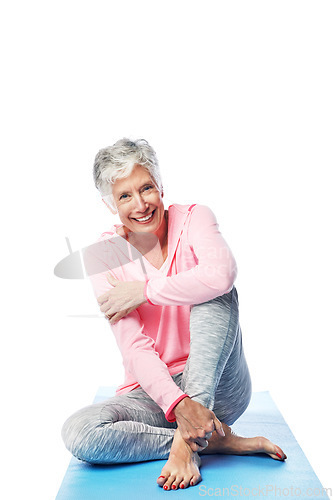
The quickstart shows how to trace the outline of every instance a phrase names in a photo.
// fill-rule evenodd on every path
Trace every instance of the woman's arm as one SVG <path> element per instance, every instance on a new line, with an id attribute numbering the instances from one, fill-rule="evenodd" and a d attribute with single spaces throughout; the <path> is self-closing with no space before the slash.
<path id="1" fill-rule="evenodd" d="M 171 376 L 166 365 L 160 358 L 155 349 L 155 345 L 153 339 L 144 333 L 144 327 L 138 311 L 134 310 L 125 317 L 112 326 L 112 329 L 122 356 L 123 362 L 126 372 L 130 374 L 133 378 L 161 408 L 165 413 L 167 418 L 173 407 L 186 396 L 182 390 L 176 385 Z M 108 279 L 108 272 L 89 275 L 96 298 L 110 291 L 111 285 Z M 84 260 L 86 267 L 91 268 L 97 264 L 100 259 L 100 253 L 93 248 L 84 253 Z M 119 284 L 126 283 L 116 279 L 114 270 L 112 272 L 113 278 L 113 282 Z M 169 421 L 175 420 L 173 413 Z"/>
<path id="2" fill-rule="evenodd" d="M 236 263 L 230 249 L 221 234 L 214 214 L 207 206 L 196 205 L 193 210 L 188 229 L 188 240 L 197 260 L 197 265 L 191 269 L 184 271 L 172 276 L 151 279 L 146 283 L 145 296 L 148 302 L 154 305 L 191 305 L 208 301 L 231 290 L 237 274 Z"/>
<path id="3" fill-rule="evenodd" d="M 176 385 L 171 376 L 166 365 L 160 358 L 155 349 L 155 344 L 152 338 L 144 334 L 144 327 L 140 318 L 138 311 L 134 311 L 116 323 L 112 328 L 119 348 L 121 352 L 125 369 L 126 369 L 147 393 L 162 409 L 165 413 L 167 418 L 172 408 L 182 399 L 187 395 Z"/>

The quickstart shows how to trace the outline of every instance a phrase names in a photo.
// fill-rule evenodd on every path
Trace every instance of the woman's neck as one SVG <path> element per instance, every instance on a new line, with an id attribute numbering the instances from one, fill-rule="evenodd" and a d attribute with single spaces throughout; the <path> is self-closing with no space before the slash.
<path id="1" fill-rule="evenodd" d="M 167 209 L 164 213 L 163 222 L 156 233 L 150 233 L 130 232 L 124 225 L 121 229 L 125 232 L 122 235 L 120 231 L 117 233 L 122 236 L 143 255 L 149 260 L 160 261 L 164 262 L 168 254 L 168 212 Z"/>

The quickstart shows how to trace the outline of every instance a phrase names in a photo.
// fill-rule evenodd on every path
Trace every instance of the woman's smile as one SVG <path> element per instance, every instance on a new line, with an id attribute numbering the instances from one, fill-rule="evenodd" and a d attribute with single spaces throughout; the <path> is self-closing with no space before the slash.
<path id="1" fill-rule="evenodd" d="M 154 216 L 155 212 L 156 209 L 155 209 L 146 216 L 139 218 L 133 218 L 133 219 L 141 224 L 143 223 L 147 223 L 151 221 L 153 216 Z"/>

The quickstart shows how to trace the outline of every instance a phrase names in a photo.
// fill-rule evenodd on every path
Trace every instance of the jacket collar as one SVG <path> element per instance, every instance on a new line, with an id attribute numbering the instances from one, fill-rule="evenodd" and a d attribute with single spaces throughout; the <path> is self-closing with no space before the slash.
<path id="1" fill-rule="evenodd" d="M 183 205 L 173 204 L 168 207 L 169 218 L 168 229 L 168 266 L 169 268 L 173 260 L 182 234 L 185 226 L 186 221 L 194 206 L 195 205 Z"/>

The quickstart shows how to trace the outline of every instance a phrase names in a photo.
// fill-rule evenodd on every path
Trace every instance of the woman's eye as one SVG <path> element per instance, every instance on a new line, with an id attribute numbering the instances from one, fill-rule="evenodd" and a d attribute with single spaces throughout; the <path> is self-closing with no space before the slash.
<path id="1" fill-rule="evenodd" d="M 129 198 L 128 197 L 128 195 L 126 194 L 122 194 L 119 199 L 122 200 Z"/>
<path id="2" fill-rule="evenodd" d="M 146 186 L 142 189 L 145 191 L 149 190 L 153 188 L 153 186 L 149 185 L 147 186 Z"/>

